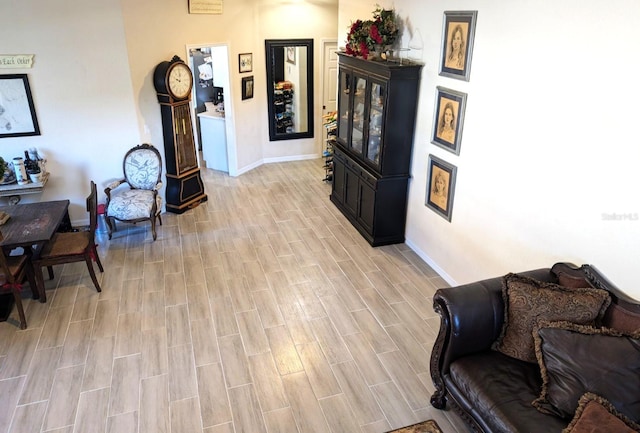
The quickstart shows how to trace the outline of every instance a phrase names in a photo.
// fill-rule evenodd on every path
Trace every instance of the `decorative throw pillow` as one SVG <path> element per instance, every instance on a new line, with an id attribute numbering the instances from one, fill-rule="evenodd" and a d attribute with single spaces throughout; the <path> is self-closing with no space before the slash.
<path id="1" fill-rule="evenodd" d="M 592 393 L 585 393 L 579 400 L 578 408 L 572 421 L 561 433 L 632 433 L 640 431 L 640 426 L 621 414 L 614 408 L 612 404 L 605 399 Z"/>
<path id="2" fill-rule="evenodd" d="M 541 282 L 531 278 L 513 274 L 509 274 L 504 277 L 502 294 L 504 300 L 505 314 L 502 332 L 493 346 L 494 349 L 508 356 L 535 364 L 536 359 L 532 332 L 538 321 L 542 320 L 555 321 L 565 320 L 581 324 L 592 325 L 600 321 L 611 301 L 609 294 L 606 290 L 591 288 L 575 288 L 571 289 L 551 283 Z"/>
<path id="3" fill-rule="evenodd" d="M 567 322 L 542 322 L 534 337 L 536 351 L 543 381 L 540 397 L 533 401 L 533 405 L 541 412 L 554 414 L 568 419 L 575 413 L 579 398 L 587 391 L 592 392 L 610 401 L 616 409 L 636 422 L 640 421 L 640 333 L 629 335 L 607 328 L 595 328 Z"/>

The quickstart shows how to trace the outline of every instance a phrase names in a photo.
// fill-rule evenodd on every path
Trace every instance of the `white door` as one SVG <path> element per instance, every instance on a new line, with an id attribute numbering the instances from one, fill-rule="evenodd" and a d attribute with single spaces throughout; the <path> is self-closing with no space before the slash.
<path id="1" fill-rule="evenodd" d="M 338 65 L 337 52 L 337 40 L 326 40 L 323 44 L 323 109 L 322 114 L 324 115 L 329 112 L 337 110 L 337 88 L 338 74 L 337 69 Z"/>

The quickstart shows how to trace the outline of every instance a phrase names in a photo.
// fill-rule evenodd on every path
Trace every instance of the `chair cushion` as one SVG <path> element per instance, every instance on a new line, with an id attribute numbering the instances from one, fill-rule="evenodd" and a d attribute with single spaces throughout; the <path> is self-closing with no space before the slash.
<path id="1" fill-rule="evenodd" d="M 66 233 L 56 233 L 52 239 L 44 246 L 39 256 L 44 259 L 46 258 L 59 257 L 73 255 L 82 255 L 88 246 L 89 246 L 91 233 L 89 232 L 70 232 Z"/>
<path id="2" fill-rule="evenodd" d="M 154 192 L 149 190 L 132 189 L 113 192 L 107 210 L 107 216 L 116 218 L 120 220 L 131 220 L 151 218 L 154 201 Z"/>
<path id="3" fill-rule="evenodd" d="M 503 296 L 505 308 L 505 315 L 501 334 L 493 346 L 494 349 L 506 355 L 525 361 L 535 363 L 537 362 L 534 348 L 533 331 L 538 321 L 543 320 L 554 321 L 565 320 L 580 324 L 591 325 L 599 323 L 611 301 L 609 294 L 606 290 L 591 288 L 577 288 L 569 289 L 556 284 L 537 281 L 531 278 L 515 274 L 509 274 L 504 277 L 503 284 Z"/>
<path id="4" fill-rule="evenodd" d="M 161 169 L 160 161 L 154 151 L 149 149 L 139 149 L 128 154 L 124 162 L 124 170 L 127 181 L 133 188 L 145 189 L 152 190 L 156 185 L 159 180 L 159 176 Z"/>

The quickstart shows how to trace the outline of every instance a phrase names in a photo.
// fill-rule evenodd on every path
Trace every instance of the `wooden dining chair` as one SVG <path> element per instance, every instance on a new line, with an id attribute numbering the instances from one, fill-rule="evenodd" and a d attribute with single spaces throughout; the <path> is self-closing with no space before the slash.
<path id="1" fill-rule="evenodd" d="M 0 293 L 6 293 L 11 292 L 14 297 L 19 316 L 20 324 L 20 329 L 26 329 L 27 325 L 21 294 L 22 284 L 26 276 L 30 284 L 32 290 L 35 296 L 37 288 L 33 270 L 31 263 L 26 255 L 9 256 L 5 255 L 5 251 L 0 247 Z M 0 242 L 5 238 L 0 231 Z"/>
<path id="2" fill-rule="evenodd" d="M 45 266 L 49 268 L 49 274 L 52 278 L 51 267 L 54 265 L 85 261 L 93 283 L 97 291 L 102 292 L 94 270 L 92 261 L 96 262 L 101 272 L 105 272 L 99 258 L 95 241 L 95 231 L 97 223 L 97 188 L 95 183 L 91 180 L 91 192 L 86 201 L 86 206 L 90 217 L 89 231 L 83 231 L 56 233 L 52 239 L 44 245 L 39 255 L 35 257 L 33 261 L 36 283 L 39 289 L 41 302 L 46 302 L 45 288 L 42 270 Z"/>

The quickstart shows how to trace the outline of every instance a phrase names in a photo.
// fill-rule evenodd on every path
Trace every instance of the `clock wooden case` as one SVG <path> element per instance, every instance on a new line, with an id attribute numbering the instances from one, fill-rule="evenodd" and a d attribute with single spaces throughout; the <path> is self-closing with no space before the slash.
<path id="1" fill-rule="evenodd" d="M 200 172 L 193 133 L 190 103 L 193 80 L 191 70 L 178 56 L 174 56 L 171 61 L 164 61 L 157 65 L 154 72 L 153 80 L 161 110 L 163 129 L 166 171 L 166 210 L 175 213 L 182 213 L 189 209 L 194 207 L 207 200 Z"/>

